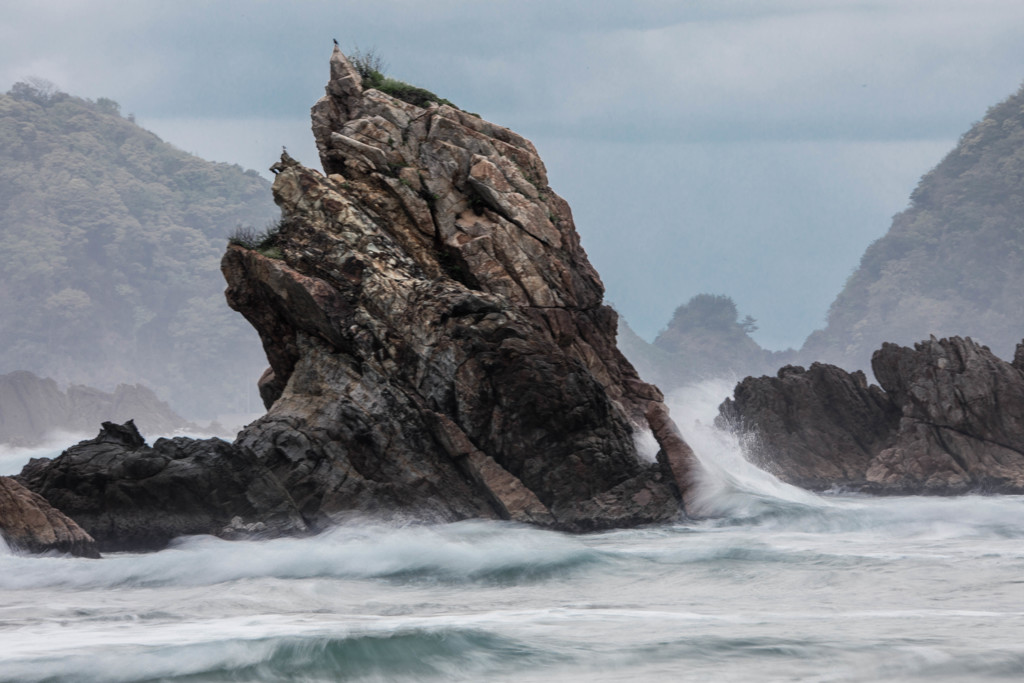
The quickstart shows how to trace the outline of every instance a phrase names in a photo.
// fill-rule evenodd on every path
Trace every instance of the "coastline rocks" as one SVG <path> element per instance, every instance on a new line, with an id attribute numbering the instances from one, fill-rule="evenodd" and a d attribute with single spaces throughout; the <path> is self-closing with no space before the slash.
<path id="1" fill-rule="evenodd" d="M 217 439 L 195 440 L 184 438 L 158 439 L 151 448 L 147 445 L 131 421 L 123 425 L 106 422 L 97 437 L 73 446 L 54 459 L 32 459 L 17 478 L 79 524 L 94 538 L 100 551 L 161 549 L 176 535 L 209 534 L 230 538 L 306 533 L 307 528 L 290 497 L 277 480 L 247 452 Z"/>
<path id="2" fill-rule="evenodd" d="M 1024 346 L 1019 344 L 1014 362 L 1009 364 L 969 338 L 953 338 L 916 343 L 913 349 L 887 343 L 872 356 L 872 367 L 881 387 L 868 386 L 862 372 L 850 374 L 834 366 L 815 364 L 809 369 L 783 367 L 778 377 L 747 378 L 736 387 L 735 395 L 720 406 L 719 424 L 733 427 L 746 435 L 748 456 L 757 464 L 790 483 L 819 491 L 835 486 L 872 493 L 952 495 L 971 492 L 1022 493 L 1024 489 Z"/>
<path id="3" fill-rule="evenodd" d="M 720 406 L 716 424 L 734 429 L 745 436 L 745 449 L 752 462 L 787 482 L 809 489 L 820 490 L 836 485 L 859 487 L 867 484 L 866 471 L 875 455 L 890 445 L 900 417 L 898 407 L 878 386 L 869 386 L 863 372 L 847 373 L 836 366 L 814 363 L 807 369 L 790 365 L 779 370 L 776 377 L 747 377 L 736 386 L 733 396 Z"/>
<path id="4" fill-rule="evenodd" d="M 0 535 L 14 549 L 37 553 L 54 551 L 89 558 L 96 558 L 100 556 L 94 539 L 69 517 L 52 507 L 42 496 L 29 490 L 12 477 L 0 477 Z"/>
<path id="5" fill-rule="evenodd" d="M 326 96 L 313 107 L 313 127 L 326 175 L 302 166 L 285 153 L 275 165 L 274 197 L 283 214 L 277 231 L 260 245 L 229 245 L 222 261 L 227 301 L 258 330 L 270 366 L 257 385 L 269 412 L 241 431 L 234 443 L 163 438 L 148 448 L 132 425 L 107 425 L 96 439 L 78 444 L 53 461 L 29 463 L 20 478 L 91 532 L 102 549 L 151 549 L 183 534 L 308 533 L 353 517 L 444 523 L 471 518 L 505 519 L 572 532 L 669 521 L 679 517 L 695 460 L 668 415 L 658 388 L 642 382 L 616 346 L 617 314 L 602 303 L 603 286 L 581 247 L 568 205 L 548 187 L 544 166 L 529 140 L 447 105 L 415 106 L 363 86 L 342 52 L 334 50 Z M 641 459 L 635 443 L 649 429 L 661 446 L 655 463 Z"/>
<path id="6" fill-rule="evenodd" d="M 415 106 L 362 86 L 359 76 L 340 51 L 334 51 L 327 93 L 313 108 L 313 128 L 326 176 L 284 156 L 275 167 L 274 197 L 283 211 L 276 258 L 233 245 L 223 259 L 228 301 L 259 331 L 271 367 L 259 383 L 269 413 L 241 433 L 236 444 L 251 450 L 285 483 L 306 517 L 316 526 L 358 511 L 444 521 L 483 516 L 522 519 L 573 531 L 663 521 L 678 515 L 678 481 L 686 475 L 663 454 L 661 465 L 639 460 L 633 435 L 650 427 L 645 417 L 651 404 L 663 405 L 660 391 L 643 382 L 615 346 L 617 315 L 602 303 L 603 286 L 580 246 L 568 205 L 548 187 L 544 166 L 530 142 L 512 132 L 447 105 Z M 529 495 L 510 505 L 505 496 L 512 490 Z"/>

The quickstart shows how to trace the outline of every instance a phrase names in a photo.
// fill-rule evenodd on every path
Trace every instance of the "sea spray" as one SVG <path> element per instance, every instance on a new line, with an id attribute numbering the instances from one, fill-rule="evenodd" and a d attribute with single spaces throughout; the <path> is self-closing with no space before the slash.
<path id="1" fill-rule="evenodd" d="M 698 480 L 687 508 L 698 516 L 735 519 L 755 517 L 782 509 L 803 507 L 816 508 L 830 505 L 824 498 L 785 483 L 749 462 L 745 457 L 741 445 L 741 436 L 718 428 L 714 424 L 718 406 L 729 394 L 736 382 L 723 379 L 713 379 L 686 386 L 671 393 L 666 399 L 675 420 L 687 441 L 693 449 L 701 465 L 697 474 Z"/>
<path id="2" fill-rule="evenodd" d="M 183 538 L 164 551 L 143 555 L 113 554 L 101 560 L 0 554 L 0 681 L 456 681 L 564 682 L 809 680 L 846 682 L 1019 680 L 1024 673 L 1024 583 L 1024 497 L 900 498 L 811 494 L 779 483 L 744 460 L 736 438 L 713 428 L 714 407 L 729 387 L 706 383 L 672 396 L 674 415 L 706 468 L 699 491 L 708 517 L 678 523 L 573 536 L 504 522 L 477 521 L 437 526 L 352 522 L 315 537 L 235 542 L 206 537 Z"/>

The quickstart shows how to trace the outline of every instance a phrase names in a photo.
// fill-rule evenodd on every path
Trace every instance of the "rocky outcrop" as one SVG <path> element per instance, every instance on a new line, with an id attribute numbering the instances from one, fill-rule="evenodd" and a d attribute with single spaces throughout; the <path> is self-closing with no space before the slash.
<path id="1" fill-rule="evenodd" d="M 15 479 L 8 477 L 0 477 L 0 536 L 14 549 L 36 553 L 51 552 L 66 553 L 81 557 L 98 558 L 99 554 L 94 539 L 71 519 L 51 506 L 42 496 L 27 489 Z"/>
<path id="2" fill-rule="evenodd" d="M 808 369 L 798 366 L 784 366 L 775 377 L 746 378 L 736 386 L 733 397 L 722 404 L 717 424 L 735 429 L 746 435 L 745 443 L 751 460 L 785 481 L 810 489 L 826 489 L 836 484 L 859 487 L 867 483 L 865 473 L 874 455 L 890 444 L 899 420 L 899 411 L 889 397 L 877 386 L 869 386 L 862 372 L 847 373 L 836 366 L 815 363 Z"/>
<path id="3" fill-rule="evenodd" d="M 96 438 L 73 446 L 54 459 L 32 459 L 19 476 L 20 481 L 77 522 L 91 534 L 101 551 L 126 550 L 152 550 L 162 548 L 174 537 L 195 534 L 212 534 L 230 538 L 304 533 L 308 530 L 289 494 L 250 452 L 217 439 L 197 440 L 183 438 L 159 439 L 149 448 L 131 421 L 121 426 L 107 422 Z"/>
<path id="4" fill-rule="evenodd" d="M 275 167 L 274 197 L 283 210 L 277 260 L 243 248 L 230 248 L 223 261 L 229 303 L 259 330 L 272 369 L 260 384 L 270 412 L 238 439 L 283 479 L 306 515 L 321 520 L 352 510 L 392 511 L 436 520 L 486 515 L 537 520 L 562 528 L 583 529 L 666 520 L 677 514 L 677 479 L 686 480 L 687 457 L 676 457 L 677 467 L 644 464 L 637 456 L 633 434 L 649 427 L 645 417 L 651 404 L 661 405 L 661 392 L 641 380 L 615 346 L 616 314 L 602 303 L 603 287 L 581 248 L 568 205 L 548 187 L 545 168 L 531 143 L 512 132 L 447 105 L 422 108 L 361 87 L 361 79 L 340 51 L 333 53 L 327 95 L 313 107 L 313 128 L 326 176 L 284 157 Z M 498 479 L 534 498 L 510 510 L 482 472 L 499 472 Z M 489 457 L 483 469 L 472 463 Z"/>
<path id="5" fill-rule="evenodd" d="M 112 393 L 80 385 L 73 385 L 63 392 L 54 380 L 41 378 L 29 372 L 19 371 L 0 375 L 0 442 L 16 446 L 32 446 L 41 443 L 47 435 L 57 430 L 71 432 L 92 432 L 96 425 L 106 421 L 121 422 L 132 419 L 147 433 L 169 434 L 176 430 L 196 427 L 177 414 L 148 388 L 140 385 L 118 385 Z"/>
<path id="6" fill-rule="evenodd" d="M 227 519 L 258 520 L 288 532 L 321 528 L 353 515 L 441 522 L 472 518 L 506 519 L 577 532 L 675 519 L 689 484 L 694 456 L 673 426 L 658 389 L 641 381 L 615 345 L 617 315 L 602 303 L 603 285 L 582 250 L 568 205 L 549 188 L 544 166 L 529 140 L 448 105 L 416 106 L 364 87 L 343 53 L 334 51 L 326 96 L 313 107 L 313 127 L 326 175 L 300 165 L 285 154 L 275 166 L 274 196 L 282 212 L 279 232 L 261 250 L 231 245 L 222 259 L 228 302 L 256 327 L 271 365 L 258 384 L 269 412 L 240 433 L 234 444 L 164 439 L 147 448 L 137 438 L 120 438 L 109 425 L 99 439 L 78 445 L 53 462 L 27 467 L 24 482 L 84 525 L 104 547 L 156 545 L 180 533 L 217 533 Z M 635 438 L 650 428 L 662 446 L 656 463 L 638 455 Z M 210 482 L 206 471 L 223 471 L 227 488 Z"/>
<path id="7" fill-rule="evenodd" d="M 734 396 L 721 405 L 719 421 L 746 434 L 750 458 L 786 481 L 815 490 L 837 486 L 874 493 L 955 494 L 971 492 L 1024 493 L 1024 344 L 1019 345 L 1013 363 L 1007 363 L 967 337 L 920 342 L 911 348 L 886 343 L 872 358 L 872 367 L 881 387 L 868 386 L 862 372 L 848 373 L 834 366 L 815 364 L 808 371 L 790 366 L 779 371 L 778 377 L 747 378 L 737 386 Z"/>
<path id="8" fill-rule="evenodd" d="M 1024 364 L 1024 344 L 1018 345 L 1014 363 L 1008 363 L 994 356 L 988 348 L 967 339 L 952 338 L 919 343 L 912 349 L 886 343 L 873 357 L 872 365 L 879 382 L 900 409 L 902 416 L 894 445 L 880 452 L 868 469 L 868 480 L 886 488 L 907 488 L 908 484 L 921 487 L 924 492 L 955 493 L 973 490 L 1007 493 L 1024 493 Z"/>

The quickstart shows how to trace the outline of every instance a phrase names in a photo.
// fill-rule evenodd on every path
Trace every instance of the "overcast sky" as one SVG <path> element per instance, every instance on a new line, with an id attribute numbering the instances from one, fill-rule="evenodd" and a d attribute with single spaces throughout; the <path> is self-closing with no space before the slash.
<path id="1" fill-rule="evenodd" d="M 1013 93 L 1024 79 L 1024 3 L 1019 0 L 712 0 L 662 1 L 310 0 L 302 2 L 246 0 L 152 2 L 113 0 L 0 0 L 0 89 L 30 76 L 47 78 L 72 95 L 114 98 L 144 126 L 186 151 L 265 172 L 284 145 L 305 164 L 318 166 L 308 122 L 308 109 L 323 92 L 333 37 L 350 48 L 373 48 L 387 60 L 390 75 L 422 86 L 533 140 L 547 164 L 553 188 L 570 201 L 584 245 L 606 284 L 608 300 L 649 340 L 665 325 L 675 307 L 701 292 L 728 294 L 761 324 L 756 338 L 771 349 L 797 345 L 824 321 L 827 308 L 869 243 L 883 234 L 922 174 L 934 166 L 984 110 Z"/>

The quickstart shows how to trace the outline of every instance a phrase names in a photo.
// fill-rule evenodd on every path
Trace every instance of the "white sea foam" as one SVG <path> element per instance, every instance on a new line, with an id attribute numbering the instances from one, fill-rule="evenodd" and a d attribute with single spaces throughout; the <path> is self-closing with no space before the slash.
<path id="1" fill-rule="evenodd" d="M 675 421 L 700 462 L 695 496 L 688 504 L 688 510 L 698 515 L 712 517 L 744 518 L 763 514 L 766 510 L 788 505 L 816 507 L 829 506 L 829 502 L 821 497 L 780 481 L 774 476 L 750 463 L 745 457 L 738 436 L 715 427 L 714 421 L 720 403 L 730 394 L 736 382 L 723 379 L 716 379 L 693 384 L 672 392 L 666 400 Z"/>
<path id="2" fill-rule="evenodd" d="M 811 494 L 783 484 L 744 461 L 737 441 L 712 427 L 715 408 L 731 386 L 723 382 L 699 384 L 669 397 L 673 415 L 703 463 L 698 500 L 708 518 L 675 524 L 576 536 L 505 523 L 480 521 L 438 526 L 401 526 L 356 521 L 313 538 L 234 542 L 205 537 L 183 538 L 164 551 L 142 555 L 113 554 L 99 561 L 57 556 L 33 557 L 0 550 L 0 681 L 285 680 L 587 682 L 634 680 L 806 680 L 829 681 L 1016 679 L 1024 668 L 1024 582 L 1024 497 L 884 498 Z"/>

